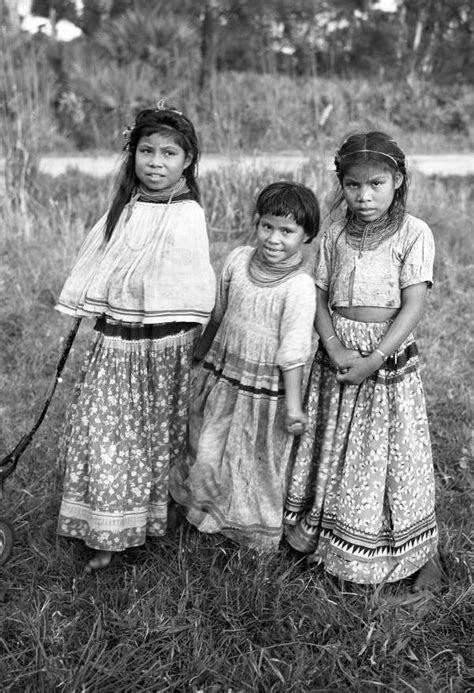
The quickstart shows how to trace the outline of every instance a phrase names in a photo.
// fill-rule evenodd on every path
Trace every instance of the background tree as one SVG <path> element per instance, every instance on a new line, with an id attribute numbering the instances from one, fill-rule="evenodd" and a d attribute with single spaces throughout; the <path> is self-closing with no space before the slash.
<path id="1" fill-rule="evenodd" d="M 45 35 L 31 37 L 19 31 L 11 53 L 12 61 L 20 70 L 23 48 L 29 43 L 34 54 L 49 62 L 51 78 L 43 91 L 53 95 L 49 104 L 62 132 L 80 147 L 107 147 L 115 143 L 132 112 L 162 96 L 182 107 L 204 125 L 211 144 L 233 142 L 237 147 L 284 146 L 291 141 L 308 145 L 324 135 L 331 136 L 340 123 L 358 123 L 368 127 L 382 125 L 457 133 L 471 137 L 472 85 L 474 73 L 472 43 L 474 4 L 469 0 L 399 0 L 396 13 L 383 12 L 374 0 L 179 0 L 85 0 L 77 20 L 84 34 L 67 45 Z M 34 10 L 47 14 L 54 11 L 57 18 L 73 15 L 74 0 L 35 0 Z M 11 7 L 11 0 L 0 0 L 3 8 Z"/>
<path id="2" fill-rule="evenodd" d="M 44 17 L 49 17 L 54 16 L 55 20 L 66 19 L 78 25 L 80 21 L 80 17 L 77 11 L 76 3 L 72 0 L 33 0 L 31 7 L 31 12 L 32 14 Z"/>

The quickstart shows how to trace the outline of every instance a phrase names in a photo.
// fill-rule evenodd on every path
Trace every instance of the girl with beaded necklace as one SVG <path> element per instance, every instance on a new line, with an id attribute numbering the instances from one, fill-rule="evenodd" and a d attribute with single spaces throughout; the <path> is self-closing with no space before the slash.
<path id="1" fill-rule="evenodd" d="M 319 205 L 313 192 L 303 185 L 282 181 L 271 184 L 260 192 L 255 208 L 256 247 L 246 246 L 236 248 L 228 257 L 221 274 L 215 308 L 196 350 L 196 356 L 203 361 L 197 370 L 189 422 L 189 455 L 173 468 L 170 480 L 170 491 L 175 500 L 185 507 L 188 521 L 202 532 L 222 534 L 242 545 L 260 550 L 271 551 L 277 549 L 283 533 L 283 506 L 288 478 L 288 464 L 294 435 L 302 432 L 305 421 L 302 405 L 302 375 L 304 366 L 311 356 L 315 301 L 314 284 L 303 263 L 302 244 L 311 242 L 319 230 Z"/>
<path id="2" fill-rule="evenodd" d="M 427 294 L 432 284 L 434 245 L 432 233 L 426 223 L 406 212 L 407 180 L 405 157 L 396 142 L 382 132 L 371 132 L 349 136 L 336 154 L 335 163 L 340 190 L 332 210 L 345 201 L 347 210 L 345 219 L 334 221 L 322 236 L 315 272 L 317 292 L 316 328 L 320 337 L 307 391 L 308 426 L 297 447 L 285 509 L 286 538 L 294 549 L 310 554 L 309 563 L 320 562 L 331 575 L 360 584 L 395 581 L 417 573 L 413 589 L 417 591 L 440 581 L 441 573 L 437 551 L 434 474 L 423 389 L 419 373 L 418 350 L 412 332 L 421 319 Z"/>
<path id="3" fill-rule="evenodd" d="M 82 539 L 95 553 L 86 565 L 87 572 L 108 566 L 114 553 L 144 543 L 146 535 L 161 536 L 166 532 L 169 470 L 180 456 L 185 454 L 189 379 L 195 344 L 214 304 L 215 278 L 210 262 L 207 232 L 196 176 L 199 149 L 195 128 L 188 117 L 161 102 L 157 108 L 139 112 L 124 149 L 124 159 L 110 209 L 94 226 L 84 242 L 58 300 L 57 309 L 71 316 L 94 318 L 97 335 L 87 355 L 66 420 L 62 446 L 62 460 L 65 467 L 64 488 L 57 533 Z"/>

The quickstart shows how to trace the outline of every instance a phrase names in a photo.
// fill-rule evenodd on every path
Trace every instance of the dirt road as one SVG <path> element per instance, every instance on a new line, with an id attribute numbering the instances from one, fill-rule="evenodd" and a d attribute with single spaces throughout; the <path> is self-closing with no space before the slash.
<path id="1" fill-rule="evenodd" d="M 263 153 L 252 155 L 242 155 L 206 154 L 202 156 L 199 167 L 200 174 L 218 170 L 221 166 L 230 165 L 253 169 L 257 168 L 270 167 L 278 171 L 295 171 L 302 167 L 309 159 L 304 152 L 282 152 L 280 153 Z M 69 169 L 76 169 L 88 174 L 101 178 L 113 175 L 119 164 L 119 158 L 112 156 L 48 156 L 41 157 L 39 167 L 41 171 L 54 176 L 62 175 Z M 458 154 L 415 154 L 407 156 L 409 168 L 414 169 L 425 175 L 474 175 L 474 152 Z M 326 168 L 333 171 L 333 163 L 330 157 L 326 159 Z M 0 159 L 0 177 L 4 169 L 4 162 Z"/>

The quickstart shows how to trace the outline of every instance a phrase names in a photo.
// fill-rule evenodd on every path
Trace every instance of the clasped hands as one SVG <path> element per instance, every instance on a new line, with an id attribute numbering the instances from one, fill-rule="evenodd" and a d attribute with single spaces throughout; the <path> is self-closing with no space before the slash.
<path id="1" fill-rule="evenodd" d="M 376 370 L 380 367 L 380 360 L 377 360 L 377 356 L 373 357 L 372 352 L 366 356 L 355 350 L 346 348 L 341 345 L 339 345 L 328 354 L 331 361 L 336 367 L 338 371 L 336 378 L 338 382 L 348 384 L 359 385 L 371 375 Z"/>

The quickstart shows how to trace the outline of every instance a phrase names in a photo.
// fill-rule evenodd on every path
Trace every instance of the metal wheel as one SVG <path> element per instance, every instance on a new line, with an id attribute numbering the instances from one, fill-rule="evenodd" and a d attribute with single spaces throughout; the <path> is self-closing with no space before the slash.
<path id="1" fill-rule="evenodd" d="M 4 565 L 9 558 L 11 553 L 14 541 L 14 533 L 13 526 L 4 518 L 0 518 L 0 566 Z"/>

